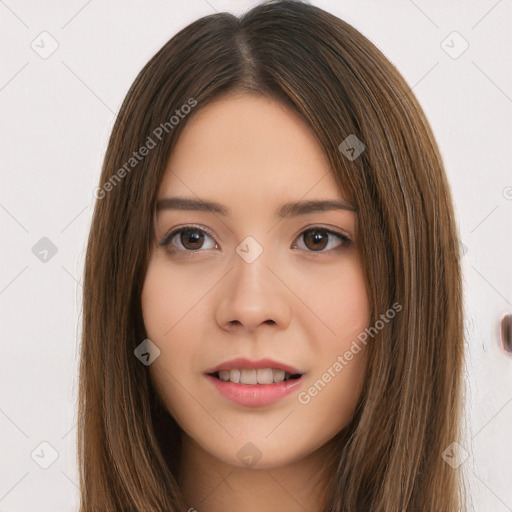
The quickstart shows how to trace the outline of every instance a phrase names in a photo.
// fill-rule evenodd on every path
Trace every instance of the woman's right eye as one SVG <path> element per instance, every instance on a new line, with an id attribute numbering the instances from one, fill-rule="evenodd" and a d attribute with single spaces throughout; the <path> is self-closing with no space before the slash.
<path id="1" fill-rule="evenodd" d="M 210 247 L 206 247 L 206 249 L 214 249 L 219 247 L 214 240 L 212 235 L 208 234 L 205 230 L 195 227 L 187 227 L 174 230 L 163 238 L 159 245 L 165 247 L 171 245 L 171 250 L 191 252 L 197 251 L 203 247 L 205 236 L 211 239 L 214 245 Z"/>

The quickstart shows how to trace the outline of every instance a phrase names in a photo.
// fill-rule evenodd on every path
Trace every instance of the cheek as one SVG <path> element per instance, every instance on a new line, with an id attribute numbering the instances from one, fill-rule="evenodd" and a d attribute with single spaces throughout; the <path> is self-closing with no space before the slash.
<path id="1" fill-rule="evenodd" d="M 315 309 L 323 313 L 322 319 L 330 330 L 330 335 L 325 336 L 325 329 L 310 331 L 314 343 L 317 356 L 314 372 L 306 390 L 305 401 L 311 400 L 311 405 L 322 420 L 337 428 L 348 420 L 357 402 L 365 378 L 368 346 L 358 338 L 369 325 L 370 318 L 368 293 L 360 261 L 354 260 L 347 263 L 336 275 L 338 277 L 326 281 L 325 294 L 315 294 L 316 300 Z"/>
<path id="2" fill-rule="evenodd" d="M 305 394 L 300 397 L 305 401 L 309 399 L 309 404 L 302 406 L 306 408 L 310 407 L 318 424 L 330 429 L 333 434 L 338 432 L 347 425 L 354 413 L 359 399 L 366 376 L 367 347 L 362 347 L 361 351 L 353 355 L 352 361 L 345 361 L 340 371 L 335 371 L 332 364 L 324 369 L 325 373 L 318 375 L 317 379 L 313 381 L 309 387 L 305 389 Z"/>
<path id="3" fill-rule="evenodd" d="M 197 299 L 201 292 L 198 281 L 194 281 L 193 287 L 184 272 L 175 271 L 171 272 L 163 257 L 154 257 L 150 262 L 147 270 L 141 295 L 141 304 L 145 328 L 149 338 L 153 337 L 157 340 L 171 339 L 171 334 L 183 320 Z"/>
<path id="4" fill-rule="evenodd" d="M 369 302 L 365 280 L 360 266 L 356 261 L 344 268 L 333 277 L 326 281 L 326 286 L 323 292 L 312 296 L 317 298 L 317 310 L 323 313 L 325 322 L 334 332 L 334 336 L 340 341 L 354 338 L 368 326 L 369 320 Z"/>
<path id="5" fill-rule="evenodd" d="M 190 287 L 190 277 L 180 272 L 170 272 L 163 258 L 154 258 L 148 266 L 141 295 L 142 314 L 147 337 L 158 346 L 160 353 L 149 368 L 151 378 L 155 387 L 173 414 L 186 404 L 188 395 L 183 393 L 183 388 L 180 384 L 190 377 L 190 369 L 198 367 L 197 360 L 202 351 L 198 345 L 202 338 L 197 331 L 202 322 L 197 318 L 201 308 L 195 308 L 207 285 Z"/>

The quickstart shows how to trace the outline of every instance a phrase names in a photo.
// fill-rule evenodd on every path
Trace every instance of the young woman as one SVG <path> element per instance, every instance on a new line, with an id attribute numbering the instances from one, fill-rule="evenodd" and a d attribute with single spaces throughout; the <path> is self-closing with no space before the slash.
<path id="1" fill-rule="evenodd" d="M 464 510 L 463 482 L 458 464 L 449 464 L 442 454 L 460 439 L 463 350 L 463 319 L 457 231 L 449 188 L 432 131 L 414 95 L 398 72 L 374 45 L 347 23 L 310 4 L 288 0 L 265 2 L 238 18 L 225 12 L 201 18 L 175 35 L 141 70 L 122 105 L 107 148 L 88 245 L 84 281 L 83 330 L 80 377 L 78 450 L 82 493 L 81 511 L 295 511 L 448 512 Z"/>

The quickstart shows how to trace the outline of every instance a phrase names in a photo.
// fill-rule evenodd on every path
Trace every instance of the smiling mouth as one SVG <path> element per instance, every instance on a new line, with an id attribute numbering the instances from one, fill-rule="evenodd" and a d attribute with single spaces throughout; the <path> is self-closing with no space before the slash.
<path id="1" fill-rule="evenodd" d="M 280 369 L 268 368 L 264 368 L 260 369 L 239 369 L 223 370 L 207 374 L 224 382 L 229 382 L 248 385 L 270 385 L 292 380 L 296 380 L 301 378 L 303 374 L 297 373 L 292 374 Z"/>

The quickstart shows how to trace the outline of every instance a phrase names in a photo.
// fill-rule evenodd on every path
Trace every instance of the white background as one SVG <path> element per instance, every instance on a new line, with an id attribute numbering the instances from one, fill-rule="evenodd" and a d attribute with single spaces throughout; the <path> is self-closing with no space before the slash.
<path id="1" fill-rule="evenodd" d="M 259 2 L 229 0 L 121 1 L 80 0 L 44 2 L 21 0 L 0 0 L 0 33 L 2 52 L 0 74 L 1 130 L 1 160 L 0 219 L 2 231 L 0 278 L 1 336 L 0 407 L 1 452 L 0 512 L 65 512 L 78 510 L 76 455 L 76 399 L 82 267 L 93 202 L 107 140 L 120 104 L 138 72 L 154 53 L 180 29 L 201 16 L 224 10 L 237 14 Z M 376 0 L 326 1 L 311 2 L 352 24 L 381 49 L 411 85 L 434 130 L 451 184 L 460 230 L 460 238 L 467 250 L 463 259 L 467 341 L 467 433 L 461 444 L 470 456 L 463 464 L 469 479 L 469 491 L 475 512 L 512 512 L 512 357 L 499 348 L 498 323 L 503 314 L 512 312 L 512 140 L 512 0 Z M 56 246 L 57 253 L 42 263 L 31 249 L 44 236 Z M 450 34 L 456 30 L 470 46 L 457 59 L 447 54 L 447 44 L 457 53 L 464 42 Z M 57 50 L 45 60 L 31 47 L 51 49 L 52 37 L 58 44 Z M 48 442 L 59 457 L 45 470 L 38 463 L 51 462 L 52 448 L 40 443 Z"/>

